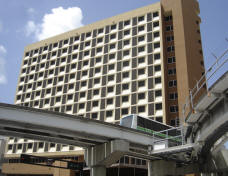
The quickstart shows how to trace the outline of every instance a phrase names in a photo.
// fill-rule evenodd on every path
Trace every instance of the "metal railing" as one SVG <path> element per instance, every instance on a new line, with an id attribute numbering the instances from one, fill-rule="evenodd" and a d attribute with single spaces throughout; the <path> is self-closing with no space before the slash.
<path id="1" fill-rule="evenodd" d="M 193 89 L 190 90 L 189 95 L 186 99 L 186 103 L 184 105 L 182 109 L 183 118 L 185 119 L 190 111 L 187 110 L 192 110 L 192 112 L 195 112 L 195 103 L 196 105 L 198 99 L 195 98 L 200 95 L 200 91 L 202 91 L 202 88 L 206 86 L 206 90 L 207 94 L 209 92 L 209 88 L 208 84 L 214 77 L 217 72 L 224 66 L 227 61 L 228 63 L 228 56 L 226 57 L 225 57 L 228 52 L 228 49 L 226 49 L 224 53 L 219 57 L 216 57 L 216 61 L 211 65 L 199 80 L 193 88 Z M 187 111 L 187 115 L 186 113 Z"/>

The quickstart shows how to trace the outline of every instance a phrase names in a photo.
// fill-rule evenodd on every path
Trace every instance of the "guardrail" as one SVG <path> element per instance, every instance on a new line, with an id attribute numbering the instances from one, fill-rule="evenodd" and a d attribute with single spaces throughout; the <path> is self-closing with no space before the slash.
<path id="1" fill-rule="evenodd" d="M 186 99 L 186 103 L 184 105 L 182 109 L 183 118 L 186 119 L 187 116 L 190 111 L 195 112 L 195 104 L 196 104 L 198 99 L 195 98 L 199 95 L 200 95 L 200 91 L 202 91 L 202 88 L 206 86 L 206 90 L 208 94 L 209 90 L 208 82 L 212 80 L 217 72 L 224 66 L 227 61 L 228 63 L 228 56 L 226 57 L 225 57 L 228 52 L 228 49 L 226 49 L 224 53 L 219 57 L 217 58 L 216 56 L 216 61 L 212 64 L 202 76 L 196 84 L 194 88 L 190 90 L 189 95 Z"/>

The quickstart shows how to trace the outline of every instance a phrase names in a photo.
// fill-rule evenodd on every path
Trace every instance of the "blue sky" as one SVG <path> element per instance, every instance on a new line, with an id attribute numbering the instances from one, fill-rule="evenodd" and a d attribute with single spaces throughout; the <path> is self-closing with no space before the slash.
<path id="1" fill-rule="evenodd" d="M 13 104 L 16 90 L 17 81 L 24 49 L 25 46 L 45 37 L 50 33 L 50 21 L 54 21 L 51 19 L 58 19 L 56 23 L 51 25 L 56 26 L 55 30 L 60 27 L 60 31 L 68 30 L 72 28 L 87 24 L 134 9 L 157 2 L 157 0 L 117 0 L 113 1 L 109 0 L 33 0 L 0 0 L 0 102 L 9 103 Z M 200 16 L 202 20 L 201 29 L 203 48 L 205 59 L 205 63 L 207 67 L 214 61 L 211 52 L 218 56 L 228 46 L 228 42 L 224 39 L 228 38 L 228 15 L 227 10 L 228 4 L 227 0 L 215 0 L 199 0 L 201 12 Z M 67 26 L 62 26 L 57 23 L 62 23 L 65 22 Z M 64 19 L 70 19 L 68 21 Z"/>

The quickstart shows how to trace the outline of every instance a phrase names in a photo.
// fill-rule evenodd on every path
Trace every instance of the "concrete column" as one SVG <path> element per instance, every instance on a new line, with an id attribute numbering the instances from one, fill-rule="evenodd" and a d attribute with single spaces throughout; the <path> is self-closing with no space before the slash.
<path id="1" fill-rule="evenodd" d="M 95 166 L 91 168 L 90 171 L 90 176 L 106 176 L 106 167 L 104 166 Z"/>

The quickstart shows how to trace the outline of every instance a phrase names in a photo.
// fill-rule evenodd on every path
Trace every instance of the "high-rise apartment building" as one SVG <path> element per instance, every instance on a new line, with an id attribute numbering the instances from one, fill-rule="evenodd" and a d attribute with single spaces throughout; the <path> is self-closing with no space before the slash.
<path id="1" fill-rule="evenodd" d="M 109 18 L 50 38 L 30 45 L 26 47 L 20 73 L 16 95 L 15 104 L 65 113 L 79 115 L 90 118 L 113 123 L 119 123 L 120 118 L 129 114 L 136 114 L 175 126 L 182 116 L 181 110 L 190 90 L 201 76 L 204 70 L 200 31 L 199 6 L 197 0 L 162 0 L 160 2 Z M 83 152 L 79 147 L 15 138 L 10 138 L 5 156 L 12 162 L 22 153 L 76 159 L 80 156 L 82 161 Z M 37 166 L 28 167 L 19 163 L 4 164 L 3 171 L 8 174 L 23 174 L 56 175 L 61 174 L 53 169 L 41 169 Z M 126 164 L 135 164 L 145 166 L 145 161 L 138 160 L 138 164 L 125 157 Z M 71 175 L 70 171 L 61 175 Z"/>

